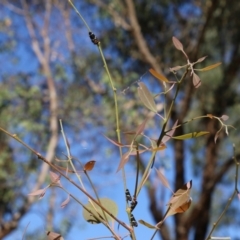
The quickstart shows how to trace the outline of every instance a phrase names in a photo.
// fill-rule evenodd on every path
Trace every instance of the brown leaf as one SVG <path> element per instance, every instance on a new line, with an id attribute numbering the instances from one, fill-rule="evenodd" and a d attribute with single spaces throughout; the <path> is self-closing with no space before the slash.
<path id="1" fill-rule="evenodd" d="M 193 84 L 195 88 L 197 88 L 201 85 L 201 81 L 198 75 L 194 73 L 193 74 Z"/>
<path id="2" fill-rule="evenodd" d="M 62 202 L 61 207 L 62 208 L 63 208 L 69 203 L 70 199 L 70 195 L 69 194 L 66 200 Z"/>
<path id="3" fill-rule="evenodd" d="M 84 171 L 91 171 L 92 170 L 94 166 L 96 161 L 94 160 L 92 160 L 88 162 L 84 165 Z"/>
<path id="4" fill-rule="evenodd" d="M 156 78 L 161 81 L 165 82 L 169 82 L 169 81 L 166 77 L 161 74 L 157 72 L 153 69 L 149 69 L 149 72 Z"/>
<path id="5" fill-rule="evenodd" d="M 221 63 L 221 62 L 214 64 L 204 68 L 200 69 L 196 69 L 194 70 L 201 71 L 208 71 L 217 67 L 222 64 Z"/>
<path id="6" fill-rule="evenodd" d="M 175 192 L 167 205 L 169 205 L 169 209 L 170 208 L 166 216 L 166 217 L 177 213 L 178 210 L 179 212 L 179 207 L 181 207 L 187 203 L 189 202 L 190 198 L 190 192 L 192 185 L 192 180 L 190 181 L 182 186 L 182 187 Z"/>
<path id="7" fill-rule="evenodd" d="M 49 231 L 45 234 L 47 234 L 48 240 L 64 240 L 64 239 L 60 234 L 53 232 Z"/>

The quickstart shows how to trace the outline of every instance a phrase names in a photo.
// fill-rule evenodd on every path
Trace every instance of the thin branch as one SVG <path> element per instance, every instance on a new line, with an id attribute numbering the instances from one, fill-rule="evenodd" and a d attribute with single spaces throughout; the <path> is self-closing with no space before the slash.
<path id="1" fill-rule="evenodd" d="M 131 27 L 135 41 L 142 55 L 144 60 L 150 64 L 157 72 L 162 73 L 162 72 L 159 66 L 160 66 L 159 62 L 156 59 L 152 54 L 149 49 L 143 35 L 141 31 L 141 28 L 137 19 L 137 17 L 134 4 L 132 0 L 125 0 L 126 6 L 127 4 L 128 13 L 128 17 L 130 21 Z"/>

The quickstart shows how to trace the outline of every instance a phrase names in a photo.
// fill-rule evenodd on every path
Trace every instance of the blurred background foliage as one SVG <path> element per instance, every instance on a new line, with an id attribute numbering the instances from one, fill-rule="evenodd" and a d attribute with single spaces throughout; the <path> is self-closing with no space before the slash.
<path id="1" fill-rule="evenodd" d="M 66 132 L 74 155 L 86 160 L 95 157 L 100 158 L 99 174 L 105 176 L 116 169 L 119 159 L 115 148 L 104 141 L 101 132 L 115 139 L 115 120 L 113 96 L 98 50 L 90 41 L 87 30 L 77 15 L 66 1 L 59 0 L 43 1 L 36 0 L 8 1 L 2 0 L 0 4 L 0 126 L 16 134 L 35 149 L 53 160 L 55 156 L 63 156 L 64 147 L 56 121 L 63 119 Z M 148 73 L 148 68 L 153 68 L 171 79 L 175 77 L 169 72 L 170 67 L 187 64 L 184 56 L 174 48 L 171 39 L 174 35 L 182 42 L 191 62 L 203 56 L 208 56 L 204 62 L 197 65 L 197 69 L 218 62 L 223 62 L 219 68 L 200 74 L 202 85 L 196 92 L 188 75 L 177 101 L 177 106 L 172 113 L 172 124 L 177 119 L 181 122 L 192 117 L 210 113 L 219 117 L 224 114 L 230 116 L 229 123 L 238 129 L 240 106 L 239 102 L 240 24 L 240 2 L 223 0 L 161 1 L 126 0 L 122 1 L 76 0 L 74 3 L 100 41 L 118 93 L 121 130 L 136 129 L 148 112 L 138 100 L 136 81 L 142 80 L 154 94 L 159 93 L 162 85 Z M 168 231 L 167 225 L 162 228 L 161 239 L 204 239 L 211 223 L 221 211 L 234 183 L 234 170 L 232 160 L 232 143 L 236 144 L 237 153 L 239 157 L 239 132 L 230 130 L 230 136 L 220 135 L 216 145 L 213 140 L 215 133 L 220 127 L 218 123 L 209 119 L 191 123 L 178 130 L 176 134 L 199 130 L 206 130 L 210 132 L 209 136 L 185 142 L 174 141 L 170 147 L 172 158 L 169 164 L 164 157 L 156 162 L 157 167 L 171 168 L 173 187 L 177 189 L 194 175 L 193 191 L 196 197 L 194 205 L 188 215 L 176 215 L 174 223 L 174 234 Z M 1 221 L 0 235 L 1 239 L 17 229 L 20 221 L 25 214 L 34 209 L 34 202 L 26 196 L 36 184 L 42 185 L 46 178 L 48 170 L 21 146 L 10 139 L 0 132 L 0 215 Z M 156 222 L 161 220 L 163 212 L 157 205 L 160 197 L 153 183 L 148 185 L 147 192 L 150 206 L 149 210 Z M 225 221 L 218 228 L 219 233 L 224 233 L 226 228 L 237 229 L 240 223 L 235 209 L 240 207 L 235 201 L 226 215 Z M 46 226 L 57 229 L 51 204 L 46 211 Z M 159 119 L 155 118 L 150 124 L 151 129 L 150 133 L 157 137 L 160 131 Z M 73 224 L 63 222 L 61 226 L 65 226 L 63 234 L 69 231 Z M 232 239 L 240 239 L 238 235 L 233 234 Z M 190 169 L 185 165 L 190 162 Z M 110 161 L 114 157 L 118 161 Z"/>

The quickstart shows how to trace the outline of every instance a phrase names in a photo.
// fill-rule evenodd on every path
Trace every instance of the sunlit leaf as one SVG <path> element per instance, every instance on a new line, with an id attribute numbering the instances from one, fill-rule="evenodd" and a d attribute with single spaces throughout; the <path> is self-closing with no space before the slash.
<path id="1" fill-rule="evenodd" d="M 48 240 L 64 240 L 64 239 L 61 235 L 61 234 L 49 231 L 46 233 L 47 235 Z"/>
<path id="2" fill-rule="evenodd" d="M 194 70 L 201 71 L 208 71 L 217 67 L 223 63 L 220 62 L 215 64 L 214 64 L 204 68 L 200 69 L 196 69 Z"/>
<path id="3" fill-rule="evenodd" d="M 158 229 L 156 227 L 150 224 L 143 220 L 139 220 L 138 222 L 143 225 L 151 229 Z"/>
<path id="4" fill-rule="evenodd" d="M 161 74 L 157 72 L 153 69 L 149 69 L 149 72 L 156 78 L 161 81 L 165 82 L 169 82 L 169 81 L 166 77 Z"/>
<path id="5" fill-rule="evenodd" d="M 88 203 L 84 206 L 91 212 L 90 214 L 87 210 L 83 209 L 83 216 L 86 221 L 93 224 L 96 224 L 101 223 L 93 216 L 95 215 L 99 217 L 100 218 L 104 219 L 103 213 L 101 207 L 93 203 L 94 205 L 94 208 L 92 204 L 92 203 Z M 106 209 L 114 216 L 116 217 L 118 213 L 118 207 L 116 203 L 112 200 L 108 198 L 100 198 L 100 204 Z M 114 220 L 113 218 L 106 213 L 107 220 L 110 222 L 113 222 Z"/>
<path id="6" fill-rule="evenodd" d="M 150 149 L 150 151 L 155 152 L 163 150 L 167 148 L 167 146 L 163 144 L 164 145 L 159 145 L 161 146 L 157 147 Z"/>
<path id="7" fill-rule="evenodd" d="M 173 192 L 168 181 L 161 171 L 162 170 L 159 170 L 155 168 L 157 172 L 157 174 L 159 178 L 163 185 L 169 189 L 171 189 L 169 190 Z"/>
<path id="8" fill-rule="evenodd" d="M 91 171 L 93 168 L 96 162 L 95 160 L 92 160 L 88 162 L 84 165 L 84 171 Z"/>
<path id="9" fill-rule="evenodd" d="M 197 74 L 193 73 L 193 84 L 195 88 L 198 88 L 201 84 L 201 80 Z"/>
<path id="10" fill-rule="evenodd" d="M 121 159 L 118 167 L 117 172 L 122 169 L 129 159 L 129 157 L 131 153 L 131 151 L 126 152 L 124 155 L 123 155 Z"/>
<path id="11" fill-rule="evenodd" d="M 201 131 L 199 132 L 194 132 L 178 136 L 171 137 L 174 139 L 179 140 L 184 140 L 192 138 L 196 138 L 207 134 L 210 132 L 205 131 Z"/>
<path id="12" fill-rule="evenodd" d="M 63 208 L 69 203 L 70 199 L 70 195 L 69 194 L 66 200 L 62 202 L 61 207 L 62 208 Z"/>
<path id="13" fill-rule="evenodd" d="M 149 90 L 147 88 L 145 84 L 141 82 L 139 82 L 138 93 L 140 99 L 145 106 L 150 110 L 156 113 L 157 113 L 157 108 L 153 97 Z"/>

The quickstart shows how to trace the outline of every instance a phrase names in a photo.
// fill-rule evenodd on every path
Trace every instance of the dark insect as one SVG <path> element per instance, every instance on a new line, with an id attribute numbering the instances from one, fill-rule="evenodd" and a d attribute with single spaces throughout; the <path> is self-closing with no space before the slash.
<path id="1" fill-rule="evenodd" d="M 132 213 L 130 218 L 131 222 L 131 223 L 133 227 L 137 227 L 138 225 L 138 224 L 135 219 Z"/>
<path id="2" fill-rule="evenodd" d="M 130 193 L 128 189 L 126 189 L 125 193 L 127 201 L 132 201 L 132 198 Z"/>
<path id="3" fill-rule="evenodd" d="M 89 32 L 89 36 L 92 42 L 96 45 L 97 45 L 101 42 L 96 38 L 95 34 L 94 34 L 91 32 Z"/>
<path id="4" fill-rule="evenodd" d="M 131 213 L 133 211 L 137 204 L 138 203 L 136 199 L 133 199 L 132 203 L 131 201 L 131 208 L 130 206 L 131 209 Z"/>

